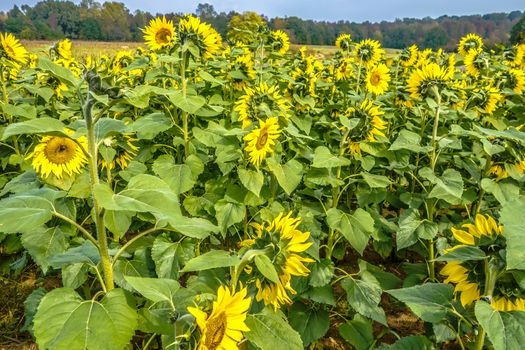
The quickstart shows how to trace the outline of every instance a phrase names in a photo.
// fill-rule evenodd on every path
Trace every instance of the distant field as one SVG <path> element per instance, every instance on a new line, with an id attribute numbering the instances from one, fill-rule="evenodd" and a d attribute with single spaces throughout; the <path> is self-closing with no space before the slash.
<path id="1" fill-rule="evenodd" d="M 81 57 L 89 55 L 93 55 L 97 56 L 104 55 L 113 55 L 122 50 L 134 50 L 138 47 L 145 47 L 144 43 L 134 42 L 111 42 L 89 41 L 73 41 L 73 53 L 75 57 Z M 307 52 L 314 55 L 325 56 L 323 57 L 334 55 L 338 50 L 336 46 L 322 45 L 305 45 L 291 44 L 291 50 L 298 51 L 303 46 L 307 46 Z M 32 53 L 41 53 L 47 51 L 49 47 L 53 45 L 56 41 L 38 41 L 22 40 L 23 45 Z M 399 50 L 393 49 L 386 49 L 388 55 L 394 55 L 399 52 Z"/>

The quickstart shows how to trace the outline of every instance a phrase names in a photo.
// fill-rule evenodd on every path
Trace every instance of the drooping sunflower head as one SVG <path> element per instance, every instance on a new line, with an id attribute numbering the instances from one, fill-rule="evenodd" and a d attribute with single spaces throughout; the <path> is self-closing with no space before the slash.
<path id="1" fill-rule="evenodd" d="M 437 89 L 439 91 L 447 86 L 447 83 L 451 78 L 446 69 L 435 63 L 429 63 L 421 68 L 413 71 L 409 78 L 408 85 L 408 90 L 411 96 L 416 99 L 430 97 L 435 97 L 433 89 Z"/>
<path id="2" fill-rule="evenodd" d="M 523 44 L 518 44 L 513 47 L 506 55 L 507 63 L 510 67 L 516 68 L 520 68 L 524 69 L 525 67 L 525 44 L 521 43 Z"/>
<path id="3" fill-rule="evenodd" d="M 466 56 L 469 52 L 471 50 L 475 50 L 473 51 L 479 52 L 483 51 L 483 41 L 481 37 L 476 34 L 470 33 L 463 37 L 460 41 L 458 45 L 458 53 L 463 56 Z"/>
<path id="4" fill-rule="evenodd" d="M 500 152 L 489 154 L 490 160 L 490 167 L 488 173 L 499 181 L 511 177 L 519 181 L 521 180 L 525 173 L 525 150 L 519 143 L 514 140 L 490 137 L 486 139 L 494 146 L 494 150 L 500 148 Z"/>
<path id="5" fill-rule="evenodd" d="M 290 42 L 288 34 L 281 30 L 276 30 L 278 31 L 272 31 L 269 37 L 270 43 L 273 49 L 277 51 L 280 55 L 284 55 L 288 51 L 290 46 Z"/>
<path id="6" fill-rule="evenodd" d="M 289 107 L 288 102 L 281 94 L 276 84 L 271 86 L 264 82 L 253 88 L 249 88 L 245 89 L 245 94 L 238 99 L 235 103 L 234 111 L 238 114 L 238 120 L 242 122 L 242 127 L 245 128 L 251 125 L 252 121 L 265 116 L 269 118 L 282 116 L 287 118 Z"/>
<path id="7" fill-rule="evenodd" d="M 148 26 L 143 29 L 144 37 L 146 44 L 153 50 L 160 50 L 164 48 L 168 48 L 172 46 L 175 41 L 175 28 L 172 20 L 168 20 L 163 16 L 162 18 L 160 17 L 155 18 L 150 21 Z"/>
<path id="8" fill-rule="evenodd" d="M 492 244 L 499 236 L 503 234 L 503 227 L 497 224 L 496 220 L 490 216 L 487 215 L 477 214 L 474 223 L 463 224 L 462 229 L 451 228 L 451 230 L 455 239 L 462 244 L 473 246 L 483 246 Z"/>
<path id="9" fill-rule="evenodd" d="M 307 276 L 310 271 L 304 264 L 315 260 L 303 256 L 304 252 L 313 244 L 309 242 L 310 232 L 301 232 L 298 228 L 301 222 L 301 218 L 293 218 L 291 211 L 288 214 L 280 213 L 272 222 L 260 224 L 252 224 L 256 234 L 255 238 L 241 243 L 245 248 L 247 252 L 250 249 L 263 250 L 273 264 L 278 276 L 278 280 L 273 281 L 267 278 L 257 270 L 257 265 L 253 266 L 250 276 L 251 280 L 254 280 L 258 291 L 256 297 L 257 302 L 263 300 L 266 305 L 271 305 L 277 310 L 282 304 L 290 304 L 291 302 L 288 292 L 295 294 L 295 290 L 291 287 L 290 283 L 292 276 Z"/>
<path id="10" fill-rule="evenodd" d="M 416 44 L 404 49 L 401 53 L 399 57 L 399 59 L 401 63 L 404 67 L 410 67 L 414 65 L 417 61 L 418 57 L 418 48 Z"/>
<path id="11" fill-rule="evenodd" d="M 53 49 L 58 56 L 59 59 L 71 60 L 73 58 L 72 53 L 72 42 L 68 39 L 64 39 L 59 41 L 53 46 Z"/>
<path id="12" fill-rule="evenodd" d="M 246 143 L 245 150 L 249 155 L 249 159 L 252 164 L 259 166 L 266 157 L 274 152 L 275 144 L 275 140 L 280 136 L 281 132 L 278 122 L 278 118 L 274 117 L 265 121 L 261 121 L 259 127 L 251 131 L 248 135 L 244 136 L 244 140 Z"/>
<path id="13" fill-rule="evenodd" d="M 372 100 L 365 99 L 358 107 L 350 107 L 346 112 L 348 118 L 353 118 L 358 119 L 357 125 L 350 130 L 349 134 L 350 146 L 351 144 L 350 150 L 352 154 L 360 153 L 360 147 L 358 147 L 360 142 L 380 142 L 382 138 L 386 137 L 385 132 L 388 126 L 388 123 L 382 119 L 383 111 L 381 111 L 379 106 L 375 105 Z"/>
<path id="14" fill-rule="evenodd" d="M 103 143 L 100 147 L 101 151 L 104 149 L 106 154 L 111 154 L 106 150 L 111 149 L 115 152 L 113 157 L 111 160 L 100 157 L 98 162 L 100 167 L 103 169 L 113 170 L 118 165 L 121 170 L 126 169 L 129 163 L 138 153 L 139 147 L 133 143 L 138 140 L 126 134 L 115 137 L 110 137 L 103 140 Z"/>
<path id="15" fill-rule="evenodd" d="M 202 58 L 207 59 L 211 58 L 222 48 L 222 39 L 219 33 L 212 28 L 211 25 L 203 22 L 198 18 L 190 15 L 188 15 L 181 19 L 178 25 L 178 39 L 181 45 L 189 44 L 190 43 L 196 46 L 198 49 Z"/>
<path id="16" fill-rule="evenodd" d="M 453 53 L 449 55 L 447 59 L 447 76 L 448 80 L 452 80 L 456 71 L 456 66 L 455 68 L 456 62 L 456 55 Z"/>
<path id="17" fill-rule="evenodd" d="M 382 63 L 372 68 L 367 71 L 366 80 L 366 87 L 367 91 L 376 95 L 380 95 L 384 93 L 388 90 L 388 85 L 390 81 L 390 76 L 389 69 L 386 65 Z"/>
<path id="18" fill-rule="evenodd" d="M 356 61 L 360 61 L 365 67 L 369 67 L 374 65 L 378 63 L 382 59 L 385 54 L 385 50 L 381 48 L 380 42 L 376 40 L 367 39 L 360 42 L 356 45 L 355 50 Z"/>
<path id="19" fill-rule="evenodd" d="M 522 94 L 525 89 L 525 72 L 520 69 L 511 68 L 506 72 L 502 74 L 502 78 L 504 86 L 517 94 Z"/>
<path id="20" fill-rule="evenodd" d="M 80 173 L 82 169 L 87 163 L 87 159 L 85 153 L 87 149 L 87 140 L 85 136 L 76 139 L 76 142 L 71 138 L 64 136 L 44 136 L 31 154 L 28 155 L 27 159 L 32 158 L 32 163 L 33 167 L 38 174 L 44 178 L 47 178 L 53 174 L 56 178 L 61 179 L 67 176 L 73 176 Z M 68 135 L 73 135 L 74 131 L 65 128 L 64 132 Z"/>
<path id="21" fill-rule="evenodd" d="M 433 53 L 432 49 L 428 48 L 421 51 L 418 51 L 418 55 L 416 63 L 416 67 L 420 68 L 431 63 L 432 63 L 432 57 Z"/>
<path id="22" fill-rule="evenodd" d="M 499 89 L 489 84 L 489 85 L 475 90 L 476 96 L 477 106 L 479 110 L 483 113 L 490 115 L 497 109 L 499 103 L 502 99 L 501 93 Z"/>
<path id="23" fill-rule="evenodd" d="M 336 81 L 345 81 L 353 77 L 354 77 L 353 64 L 353 58 L 345 57 L 341 59 L 339 63 L 336 67 L 334 72 Z"/>
<path id="24" fill-rule="evenodd" d="M 350 34 L 342 34 L 337 37 L 335 44 L 340 50 L 346 51 L 350 51 L 352 44 L 352 38 Z"/>
<path id="25" fill-rule="evenodd" d="M 473 77 L 476 78 L 480 76 L 480 74 L 484 67 L 484 60 L 481 56 L 482 52 L 472 49 L 464 56 L 464 62 L 467 73 Z"/>
<path id="26" fill-rule="evenodd" d="M 251 331 L 245 322 L 251 303 L 251 298 L 247 296 L 247 288 L 241 288 L 237 293 L 224 286 L 220 286 L 217 292 L 217 299 L 213 303 L 212 309 L 209 315 L 204 311 L 197 307 L 187 307 L 188 312 L 194 316 L 198 327 L 200 331 L 200 338 L 197 349 L 201 350 L 224 349 L 238 349 L 238 344 L 244 337 L 243 332 Z"/>
<path id="27" fill-rule="evenodd" d="M 13 34 L 7 33 L 0 33 L 0 58 L 4 57 L 14 62 L 14 63 L 25 64 L 28 57 L 28 53 L 24 46 L 22 46 L 17 38 Z"/>
<path id="28" fill-rule="evenodd" d="M 232 83 L 232 85 L 235 90 L 244 91 L 249 86 L 248 83 L 254 79 L 256 75 L 256 71 L 253 67 L 254 64 L 250 50 L 244 46 L 235 46 L 233 47 L 228 47 L 223 53 L 223 57 L 228 58 L 230 62 L 228 66 L 227 76 Z"/>

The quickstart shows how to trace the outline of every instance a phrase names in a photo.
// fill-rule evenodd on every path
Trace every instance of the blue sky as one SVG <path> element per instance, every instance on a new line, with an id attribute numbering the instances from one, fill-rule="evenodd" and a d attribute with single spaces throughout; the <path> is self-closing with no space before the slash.
<path id="1" fill-rule="evenodd" d="M 509 12 L 515 10 L 525 11 L 525 0 L 404 0 L 260 0 L 256 1 L 240 0 L 157 0 L 150 1 L 138 0 L 117 0 L 124 3 L 133 11 L 137 9 L 147 10 L 153 13 L 161 12 L 194 12 L 198 3 L 207 2 L 213 5 L 217 11 L 254 11 L 272 17 L 296 16 L 307 19 L 336 21 L 337 20 L 348 20 L 357 22 L 370 21 L 393 20 L 397 18 L 411 17 L 420 18 L 428 16 L 437 17 L 445 14 L 450 15 L 481 14 L 496 12 Z M 39 0 L 0 0 L 0 10 L 10 9 L 15 4 L 19 5 L 26 4 L 33 5 Z M 74 0 L 77 4 L 80 0 Z"/>

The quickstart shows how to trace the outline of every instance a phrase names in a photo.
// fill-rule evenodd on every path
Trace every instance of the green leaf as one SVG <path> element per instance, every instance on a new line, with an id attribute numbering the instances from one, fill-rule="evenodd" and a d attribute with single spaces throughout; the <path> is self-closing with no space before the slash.
<path id="1" fill-rule="evenodd" d="M 262 350 L 271 350 L 282 349 L 284 344 L 287 350 L 303 350 L 304 348 L 300 336 L 289 324 L 281 313 L 275 312 L 268 308 L 264 308 L 260 313 L 254 314 L 249 314 L 246 319 L 246 324 L 250 330 L 245 335 L 246 338 Z"/>
<path id="2" fill-rule="evenodd" d="M 523 225 L 523 215 L 525 208 L 525 198 L 521 198 L 516 200 L 508 202 L 504 205 L 500 213 L 500 223 L 505 227 L 505 235 L 507 243 L 506 256 L 507 266 L 505 267 L 509 270 L 514 269 L 525 270 L 525 225 Z"/>
<path id="3" fill-rule="evenodd" d="M 37 118 L 37 111 L 35 106 L 26 104 L 15 105 L 7 104 L 2 104 L 0 108 L 5 114 L 10 115 L 16 118 L 33 119 Z"/>
<path id="4" fill-rule="evenodd" d="M 54 76 L 60 79 L 62 82 L 67 83 L 71 86 L 75 87 L 79 85 L 79 81 L 73 74 L 70 69 L 61 66 L 53 62 L 49 59 L 44 56 L 40 56 L 38 60 L 37 67 L 42 70 L 50 73 Z"/>
<path id="5" fill-rule="evenodd" d="M 100 301 L 94 300 L 83 300 L 73 289 L 65 288 L 58 288 L 45 295 L 40 304 L 34 319 L 34 332 L 38 346 L 42 349 L 64 350 L 75 349 L 100 350 L 121 350 L 129 344 L 137 326 L 137 315 L 135 309 L 129 305 L 123 289 L 115 289 L 107 293 Z"/>
<path id="6" fill-rule="evenodd" d="M 151 256 L 155 264 L 155 270 L 158 277 L 163 278 L 178 279 L 180 275 L 180 271 L 185 264 L 191 259 L 194 258 L 194 245 L 188 240 L 184 240 L 181 242 L 172 242 L 166 237 L 161 235 L 154 240 L 151 251 Z"/>
<path id="7" fill-rule="evenodd" d="M 447 315 L 451 308 L 451 304 L 453 297 L 453 292 L 454 288 L 452 285 L 435 283 L 427 283 L 422 285 L 406 288 L 394 290 L 387 290 L 386 292 L 403 302 L 419 317 L 424 321 L 434 323 L 443 320 Z"/>
<path id="8" fill-rule="evenodd" d="M 360 172 L 363 177 L 363 178 L 370 188 L 384 188 L 390 185 L 392 183 L 391 182 L 386 176 L 380 175 L 371 174 L 366 172 Z"/>
<path id="9" fill-rule="evenodd" d="M 94 127 L 95 137 L 97 142 L 102 140 L 107 137 L 131 132 L 129 128 L 124 121 L 116 119 L 110 118 L 100 118 L 96 123 Z"/>
<path id="10" fill-rule="evenodd" d="M 130 125 L 130 130 L 137 133 L 137 138 L 151 140 L 160 133 L 166 131 L 172 127 L 172 123 L 170 119 L 166 117 L 164 113 L 160 112 L 156 112 L 139 118 Z"/>
<path id="11" fill-rule="evenodd" d="M 432 239 L 438 234 L 438 225 L 435 223 L 425 219 L 421 220 L 419 211 L 417 209 L 409 208 L 400 215 L 399 222 L 399 230 L 396 236 L 396 241 L 397 249 L 400 250 L 409 247 L 418 241 L 418 238 L 427 239 L 427 240 Z"/>
<path id="12" fill-rule="evenodd" d="M 228 251 L 213 250 L 209 252 L 196 257 L 187 262 L 181 272 L 199 271 L 223 267 L 227 267 L 234 266 L 238 264 L 240 260 L 236 255 L 230 255 Z"/>
<path id="13" fill-rule="evenodd" d="M 261 172 L 244 169 L 238 169 L 238 173 L 240 181 L 246 188 L 258 197 L 261 189 L 264 183 L 264 176 Z"/>
<path id="14" fill-rule="evenodd" d="M 275 176 L 279 184 L 288 195 L 290 195 L 300 183 L 302 178 L 303 168 L 301 163 L 293 159 L 288 162 L 284 165 L 279 164 L 274 158 L 267 158 L 266 162 L 270 170 Z"/>
<path id="15" fill-rule="evenodd" d="M 155 161 L 152 168 L 153 172 L 166 182 L 176 195 L 183 193 L 192 189 L 195 183 L 191 169 L 187 164 L 175 164 L 175 161 L 173 157 L 169 155 L 163 155 L 158 158 Z"/>
<path id="16" fill-rule="evenodd" d="M 397 139 L 392 143 L 389 149 L 391 151 L 403 150 L 407 150 L 413 152 L 429 152 L 433 149 L 429 146 L 421 146 L 421 138 L 418 134 L 405 129 L 404 129 L 399 132 Z"/>
<path id="17" fill-rule="evenodd" d="M 370 214 L 359 207 L 352 215 L 342 212 L 340 209 L 332 208 L 327 211 L 327 220 L 329 227 L 342 233 L 356 251 L 362 254 L 368 243 L 369 238 L 374 231 L 374 221 Z"/>
<path id="18" fill-rule="evenodd" d="M 310 275 L 309 284 L 314 287 L 321 287 L 328 284 L 332 279 L 334 275 L 334 265 L 332 261 L 328 259 L 321 259 L 320 261 L 310 266 L 311 271 Z"/>
<path id="19" fill-rule="evenodd" d="M 86 263 L 92 266 L 96 266 L 100 260 L 99 252 L 96 246 L 90 241 L 84 241 L 82 245 L 69 249 L 63 253 L 55 255 L 50 258 L 50 263 L 52 267 L 58 268 L 66 266 L 77 263 Z"/>
<path id="20" fill-rule="evenodd" d="M 356 314 L 353 319 L 344 324 L 339 327 L 339 332 L 342 337 L 350 344 L 358 350 L 367 350 L 371 348 L 374 343 L 374 338 L 372 324 L 369 320 L 365 318 L 358 314 Z"/>
<path id="21" fill-rule="evenodd" d="M 315 150 L 312 167 L 317 168 L 331 168 L 349 165 L 351 161 L 341 156 L 337 156 L 333 155 L 327 147 L 323 146 L 318 146 Z"/>
<path id="22" fill-rule="evenodd" d="M 104 222 L 107 229 L 111 232 L 120 238 L 124 236 L 128 232 L 129 226 L 130 228 L 132 222 L 133 212 L 108 210 L 104 210 Z"/>
<path id="23" fill-rule="evenodd" d="M 302 303 L 298 302 L 293 304 L 288 315 L 290 325 L 300 334 L 304 347 L 308 347 L 312 342 L 324 336 L 329 329 L 330 321 L 328 312 L 323 309 L 315 310 Z"/>
<path id="24" fill-rule="evenodd" d="M 161 278 L 151 278 L 127 276 L 123 277 L 135 290 L 146 298 L 154 302 L 161 302 L 165 301 L 171 304 L 173 301 L 174 294 L 180 289 L 180 284 L 176 280 Z"/>
<path id="25" fill-rule="evenodd" d="M 269 257 L 263 254 L 261 255 L 256 255 L 254 259 L 255 264 L 257 268 L 262 275 L 271 281 L 275 283 L 280 283 L 279 277 L 277 272 L 272 262 Z"/>
<path id="26" fill-rule="evenodd" d="M 43 225 L 51 220 L 53 207 L 52 202 L 48 199 L 28 194 L 19 194 L 0 201 L 0 232 L 5 233 L 19 233 L 30 232 Z"/>
<path id="27" fill-rule="evenodd" d="M 408 336 L 402 338 L 397 341 L 391 346 L 384 346 L 379 348 L 379 350 L 433 350 L 435 349 L 431 341 L 427 338 L 423 336 Z"/>
<path id="28" fill-rule="evenodd" d="M 475 312 L 476 318 L 487 334 L 495 350 L 522 349 L 525 342 L 525 311 L 500 312 L 495 310 L 487 303 L 483 301 L 478 301 L 475 305 Z"/>
<path id="29" fill-rule="evenodd" d="M 213 224 L 209 221 L 205 219 L 199 218 L 189 218 L 181 216 L 177 220 L 176 222 L 171 223 L 171 226 L 177 231 L 189 237 L 199 239 L 204 239 L 212 233 L 216 233 L 220 231 L 219 227 Z"/>
<path id="30" fill-rule="evenodd" d="M 206 100 L 203 96 L 193 95 L 188 94 L 185 98 L 181 91 L 175 91 L 169 98 L 172 103 L 177 107 L 186 112 L 190 114 L 195 114 L 195 112 L 206 104 Z"/>
<path id="31" fill-rule="evenodd" d="M 498 182 L 491 179 L 485 178 L 481 180 L 481 185 L 482 189 L 488 193 L 493 194 L 496 199 L 501 205 L 505 205 L 506 203 L 515 199 L 519 196 L 520 191 L 518 186 L 513 183 L 508 183 Z"/>
<path id="32" fill-rule="evenodd" d="M 462 246 L 460 247 L 448 252 L 436 259 L 436 261 L 470 261 L 483 260 L 487 258 L 485 252 L 479 248 L 474 246 Z"/>
<path id="33" fill-rule="evenodd" d="M 463 192 L 463 179 L 461 175 L 457 170 L 449 169 L 444 171 L 441 177 L 436 177 L 429 168 L 424 168 L 420 170 L 420 175 L 435 184 L 435 185 L 429 195 L 430 198 L 436 198 L 441 199 L 451 204 L 460 204 Z"/>
<path id="34" fill-rule="evenodd" d="M 57 134 L 63 136 L 67 136 L 64 132 L 65 126 L 62 122 L 57 119 L 48 117 L 40 117 L 42 118 L 33 119 L 22 122 L 17 123 L 8 125 L 3 134 L 1 139 L 5 140 L 12 136 L 24 134 L 43 134 L 50 133 Z"/>
<path id="35" fill-rule="evenodd" d="M 223 199 L 216 202 L 214 207 L 216 212 L 216 217 L 218 224 L 221 229 L 223 233 L 231 226 L 244 220 L 246 213 L 246 208 L 243 204 L 237 203 L 228 202 L 227 200 Z"/>
<path id="36" fill-rule="evenodd" d="M 381 299 L 382 289 L 375 284 L 360 280 L 355 280 L 349 277 L 342 280 L 341 285 L 346 292 L 348 303 L 360 314 L 370 318 L 384 325 L 387 325 L 386 316 L 383 309 L 378 306 Z"/>
<path id="37" fill-rule="evenodd" d="M 21 240 L 24 247 L 29 253 L 33 259 L 41 268 L 45 274 L 50 266 L 50 257 L 57 254 L 63 253 L 68 248 L 68 235 L 61 230 L 60 226 L 50 228 L 42 227 L 38 227 L 33 230 L 27 232 L 22 235 Z"/>
<path id="38" fill-rule="evenodd" d="M 36 288 L 38 289 L 33 290 L 29 296 L 25 299 L 24 304 L 24 317 L 25 321 L 21 331 L 30 331 L 33 335 L 33 320 L 35 315 L 37 311 L 38 305 L 40 304 L 41 300 L 45 295 L 46 293 L 45 289 L 41 288 Z"/>

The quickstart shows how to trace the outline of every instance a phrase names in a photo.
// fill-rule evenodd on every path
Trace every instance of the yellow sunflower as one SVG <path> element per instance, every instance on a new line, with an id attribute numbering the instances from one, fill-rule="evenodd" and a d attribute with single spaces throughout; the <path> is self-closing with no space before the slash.
<path id="1" fill-rule="evenodd" d="M 361 151 L 360 142 L 380 142 L 379 137 L 384 138 L 386 137 L 385 132 L 389 124 L 380 117 L 385 113 L 371 100 L 366 99 L 357 107 L 351 107 L 346 110 L 346 116 L 350 118 L 355 118 L 359 119 L 358 124 L 349 132 L 348 147 L 351 155 L 360 155 Z"/>
<path id="2" fill-rule="evenodd" d="M 282 116 L 287 116 L 289 108 L 288 102 L 280 93 L 277 85 L 270 86 L 266 83 L 263 82 L 253 89 L 249 88 L 245 89 L 245 94 L 238 99 L 235 103 L 234 111 L 238 113 L 238 120 L 242 122 L 242 128 L 245 128 L 251 125 L 253 119 L 258 119 L 261 114 L 266 114 L 267 117 Z"/>
<path id="3" fill-rule="evenodd" d="M 390 76 L 389 69 L 386 65 L 381 63 L 372 69 L 368 70 L 366 77 L 366 87 L 367 91 L 376 95 L 380 95 L 384 93 L 388 90 L 388 85 L 390 81 L 391 77 Z"/>
<path id="4" fill-rule="evenodd" d="M 456 57 L 454 53 L 453 53 L 449 55 L 447 59 L 447 78 L 448 80 L 452 80 L 454 76 L 455 71 L 456 71 L 455 67 L 456 61 Z"/>
<path id="5" fill-rule="evenodd" d="M 301 222 L 301 218 L 293 218 L 291 211 L 286 215 L 282 212 L 270 223 L 261 224 L 255 223 L 251 225 L 255 230 L 256 234 L 256 238 L 240 243 L 248 249 L 264 250 L 273 263 L 278 275 L 278 281 L 271 281 L 265 277 L 260 273 L 255 272 L 256 265 L 252 267 L 252 272 L 250 275 L 255 282 L 258 291 L 256 297 L 256 301 L 264 301 L 265 305 L 271 305 L 277 310 L 284 304 L 291 304 L 291 300 L 288 293 L 296 294 L 290 283 L 292 276 L 307 276 L 310 271 L 304 264 L 315 260 L 299 255 L 308 249 L 313 244 L 309 241 L 310 233 L 301 231 L 297 228 Z"/>
<path id="6" fill-rule="evenodd" d="M 277 51 L 280 55 L 284 55 L 289 50 L 290 44 L 289 38 L 288 34 L 281 30 L 276 30 L 278 31 L 272 31 L 270 35 L 270 42 L 273 49 Z"/>
<path id="7" fill-rule="evenodd" d="M 518 94 L 520 94 L 524 91 L 525 87 L 525 74 L 524 70 L 511 68 L 506 74 L 504 74 L 506 86 L 514 92 Z"/>
<path id="8" fill-rule="evenodd" d="M 516 297 L 512 299 L 505 297 L 500 296 L 494 298 L 491 302 L 492 308 L 498 311 L 508 312 L 511 311 L 525 311 L 525 298 L 521 297 Z"/>
<path id="9" fill-rule="evenodd" d="M 335 43 L 336 47 L 344 51 L 349 51 L 351 48 L 352 42 L 352 38 L 350 34 L 342 34 L 338 36 Z"/>
<path id="10" fill-rule="evenodd" d="M 478 50 L 471 49 L 464 58 L 464 62 L 467 73 L 472 76 L 476 78 L 480 76 L 480 71 L 483 67 L 482 63 L 479 61 L 481 60 L 480 56 L 481 52 L 477 51 Z"/>
<path id="11" fill-rule="evenodd" d="M 479 52 L 483 51 L 483 42 L 481 37 L 475 34 L 470 33 L 463 37 L 460 41 L 458 45 L 458 53 L 463 56 L 466 56 L 469 52 L 471 50 L 476 50 L 474 51 Z"/>
<path id="12" fill-rule="evenodd" d="M 481 96 L 480 102 L 478 106 L 481 110 L 483 112 L 490 115 L 496 110 L 499 101 L 502 100 L 502 96 L 499 90 L 495 87 L 489 85 L 483 88 L 476 90 Z"/>
<path id="13" fill-rule="evenodd" d="M 276 139 L 280 136 L 281 130 L 279 129 L 278 118 L 274 117 L 264 122 L 261 120 L 259 128 L 255 129 L 243 138 L 247 143 L 245 150 L 249 155 L 249 159 L 252 164 L 259 166 L 266 156 L 273 153 Z"/>
<path id="14" fill-rule="evenodd" d="M 507 59 L 507 64 L 512 67 L 525 69 L 525 44 L 516 44 L 509 53 Z"/>
<path id="15" fill-rule="evenodd" d="M 75 141 L 68 137 L 60 136 L 44 136 L 31 154 L 28 155 L 27 159 L 32 158 L 32 165 L 36 172 L 40 174 L 43 178 L 47 178 L 52 175 L 61 180 L 64 176 L 71 176 L 75 174 L 79 174 L 87 162 L 86 154 L 84 153 L 87 149 L 87 140 L 85 136 L 82 136 Z M 68 135 L 73 135 L 74 131 L 65 128 L 64 132 Z"/>
<path id="16" fill-rule="evenodd" d="M 238 345 L 244 337 L 243 332 L 251 331 L 245 322 L 251 303 L 251 298 L 247 296 L 247 288 L 242 288 L 236 293 L 223 286 L 220 286 L 217 293 L 217 300 L 213 302 L 211 313 L 209 315 L 200 309 L 195 307 L 187 307 L 188 312 L 194 316 L 201 335 L 197 350 L 234 350 L 239 349 Z"/>
<path id="17" fill-rule="evenodd" d="M 22 46 L 17 38 L 13 34 L 7 33 L 0 33 L 0 57 L 4 56 L 8 59 L 14 61 L 15 63 L 19 63 L 23 64 L 27 61 L 28 53 L 26 49 Z"/>
<path id="18" fill-rule="evenodd" d="M 178 26 L 178 38 L 183 46 L 186 42 L 192 42 L 199 50 L 202 58 L 207 59 L 211 58 L 222 48 L 222 39 L 219 33 L 217 33 L 208 23 L 201 22 L 199 18 L 189 15 L 181 19 Z"/>
<path id="19" fill-rule="evenodd" d="M 430 62 L 431 64 L 431 58 L 433 53 L 432 49 L 428 48 L 418 52 L 418 57 L 416 63 L 416 67 L 420 68 L 421 67 L 429 64 Z"/>
<path id="20" fill-rule="evenodd" d="M 401 64 L 405 67 L 410 67 L 414 65 L 417 61 L 418 57 L 418 47 L 415 45 L 405 48 L 402 52 L 399 57 Z"/>
<path id="21" fill-rule="evenodd" d="M 381 44 L 376 40 L 367 39 L 360 42 L 356 45 L 355 50 L 356 61 L 359 61 L 366 67 L 374 66 L 376 64 L 382 59 L 385 54 L 385 50 L 381 48 Z"/>
<path id="22" fill-rule="evenodd" d="M 335 69 L 335 77 L 336 81 L 345 81 L 353 77 L 354 77 L 353 67 L 352 62 L 353 64 L 353 58 L 350 58 L 346 57 L 341 59 L 340 63 L 338 65 Z"/>
<path id="23" fill-rule="evenodd" d="M 70 60 L 73 58 L 72 53 L 72 42 L 68 39 L 63 39 L 65 40 L 61 40 L 56 43 L 54 48 L 59 57 L 66 60 Z"/>
<path id="24" fill-rule="evenodd" d="M 136 156 L 139 149 L 133 142 L 139 140 L 128 135 L 123 135 L 116 138 L 106 138 L 103 142 L 104 147 L 109 147 L 114 149 L 116 153 L 112 161 L 108 163 L 107 161 L 102 158 L 98 160 L 99 165 L 102 169 L 106 168 L 112 171 L 118 165 L 122 169 L 126 169 L 130 161 Z"/>
<path id="25" fill-rule="evenodd" d="M 428 63 L 421 68 L 413 71 L 409 78 L 408 85 L 408 91 L 412 97 L 416 99 L 428 97 L 434 97 L 433 93 L 433 89 L 436 88 L 439 90 L 443 89 L 451 78 L 446 69 L 441 67 L 435 63 Z"/>
<path id="26" fill-rule="evenodd" d="M 525 173 L 525 153 L 521 145 L 517 142 L 500 138 L 495 138 L 491 137 L 486 139 L 494 145 L 504 147 L 505 151 L 490 155 L 490 166 L 488 174 L 496 176 L 496 182 L 510 177 L 520 180 Z"/>
<path id="27" fill-rule="evenodd" d="M 148 26 L 143 29 L 144 37 L 146 44 L 153 50 L 159 50 L 164 48 L 171 47 L 175 40 L 175 30 L 173 22 L 171 20 L 167 20 L 164 16 L 162 18 L 158 17 L 150 21 Z"/>
<path id="28" fill-rule="evenodd" d="M 253 66 L 254 64 L 250 50 L 244 46 L 235 46 L 233 47 L 228 47 L 223 53 L 223 57 L 227 58 L 231 61 L 228 66 L 228 79 L 231 80 L 233 88 L 236 90 L 243 91 L 248 87 L 248 82 L 252 81 L 256 76 L 256 72 Z M 231 72 L 241 73 L 242 74 L 235 75 Z"/>

